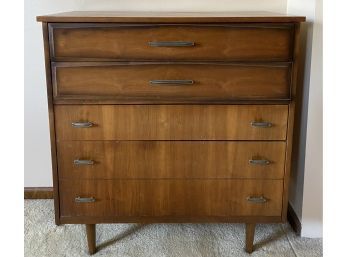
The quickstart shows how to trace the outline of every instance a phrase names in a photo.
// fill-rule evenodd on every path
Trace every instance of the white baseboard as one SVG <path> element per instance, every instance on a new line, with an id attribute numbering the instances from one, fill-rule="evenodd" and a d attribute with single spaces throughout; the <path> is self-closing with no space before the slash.
<path id="1" fill-rule="evenodd" d="M 302 220 L 302 224 L 301 237 L 316 238 L 322 238 L 323 236 L 323 226 L 322 221 L 312 220 Z"/>

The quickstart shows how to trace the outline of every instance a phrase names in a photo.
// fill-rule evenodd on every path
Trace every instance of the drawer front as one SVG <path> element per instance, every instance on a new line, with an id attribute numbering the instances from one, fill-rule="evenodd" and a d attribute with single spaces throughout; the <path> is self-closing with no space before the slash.
<path id="1" fill-rule="evenodd" d="M 50 24 L 51 56 L 55 58 L 101 58 L 126 60 L 245 60 L 266 61 L 270 60 L 287 61 L 292 59 L 293 25 L 261 25 L 257 24 L 239 25 L 151 25 L 143 24 L 139 25 L 101 24 L 78 24 Z"/>
<path id="2" fill-rule="evenodd" d="M 290 92 L 291 64 L 285 64 L 217 64 L 133 64 L 129 65 L 120 63 L 92 63 L 54 63 L 53 68 L 55 97 L 61 98 L 76 99 L 87 97 L 96 99 L 124 98 L 165 100 L 186 99 L 226 100 L 241 99 L 251 100 L 280 99 L 290 99 Z"/>
<path id="3" fill-rule="evenodd" d="M 286 140 L 288 105 L 55 105 L 55 114 L 56 135 L 58 140 L 282 140 Z"/>
<path id="4" fill-rule="evenodd" d="M 279 180 L 197 180 L 149 180 L 60 180 L 60 206 L 61 216 L 117 217 L 162 216 L 195 216 L 199 217 L 210 216 L 281 216 L 283 181 Z"/>
<path id="5" fill-rule="evenodd" d="M 259 178 L 282 179 L 284 171 L 285 147 L 285 142 L 232 142 L 210 141 L 64 141 L 58 143 L 58 155 L 59 179 L 100 179 L 133 178 L 149 179 L 154 178 Z"/>

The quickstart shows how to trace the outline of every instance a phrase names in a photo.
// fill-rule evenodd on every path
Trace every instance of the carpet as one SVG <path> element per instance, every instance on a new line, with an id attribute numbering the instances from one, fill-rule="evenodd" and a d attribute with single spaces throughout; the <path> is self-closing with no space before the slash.
<path id="1" fill-rule="evenodd" d="M 106 257 L 116 256 L 121 257 L 317 257 L 322 256 L 322 239 L 309 239 L 296 236 L 288 224 L 257 224 L 255 238 L 255 251 L 250 255 L 244 252 L 244 241 L 245 235 L 244 224 L 114 224 L 98 224 L 96 237 L 98 252 L 93 256 L 97 257 L 101 256 Z M 53 200 L 25 200 L 24 206 L 25 212 L 25 257 L 75 257 L 88 256 L 84 225 L 67 225 L 55 226 L 54 221 L 54 215 Z"/>

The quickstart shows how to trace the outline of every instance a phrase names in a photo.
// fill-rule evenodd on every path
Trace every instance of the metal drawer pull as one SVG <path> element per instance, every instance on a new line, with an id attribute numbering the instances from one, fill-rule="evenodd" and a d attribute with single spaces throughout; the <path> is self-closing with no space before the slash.
<path id="1" fill-rule="evenodd" d="M 153 42 L 148 42 L 149 46 L 156 47 L 190 47 L 195 45 L 195 43 L 194 42 L 186 41 L 152 41 Z"/>
<path id="2" fill-rule="evenodd" d="M 266 203 L 267 201 L 267 199 L 262 196 L 258 197 L 253 196 L 249 196 L 248 198 L 247 196 L 247 201 L 254 203 Z"/>
<path id="3" fill-rule="evenodd" d="M 194 81 L 192 80 L 149 80 L 150 84 L 155 85 L 190 85 L 194 84 Z"/>
<path id="4" fill-rule="evenodd" d="M 78 203 L 86 203 L 95 202 L 95 198 L 94 197 L 90 197 L 86 198 L 80 197 L 79 196 L 75 198 L 75 202 Z"/>
<path id="5" fill-rule="evenodd" d="M 270 122 L 259 122 L 253 121 L 252 123 L 251 121 L 251 126 L 256 127 L 265 128 L 272 127 L 273 124 Z"/>
<path id="6" fill-rule="evenodd" d="M 270 163 L 270 161 L 266 159 L 251 159 L 250 161 L 249 159 L 249 164 L 258 165 L 269 165 Z"/>
<path id="7" fill-rule="evenodd" d="M 72 127 L 77 128 L 88 128 L 93 126 L 94 124 L 91 122 L 73 122 L 71 123 Z"/>
<path id="8" fill-rule="evenodd" d="M 94 163 L 94 161 L 92 160 L 83 160 L 77 159 L 72 162 L 76 165 L 93 165 Z"/>

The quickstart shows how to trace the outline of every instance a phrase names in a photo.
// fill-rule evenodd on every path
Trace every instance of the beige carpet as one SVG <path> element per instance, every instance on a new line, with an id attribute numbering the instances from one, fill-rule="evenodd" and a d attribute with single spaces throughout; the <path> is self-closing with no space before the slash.
<path id="1" fill-rule="evenodd" d="M 251 256 L 244 252 L 244 224 L 152 224 L 148 225 L 128 224 L 102 224 L 97 226 L 97 241 L 98 251 L 94 256 L 102 256 L 107 257 L 111 256 L 124 257 L 239 257 L 247 256 L 256 257 L 307 257 L 322 256 L 322 240 L 301 238 L 296 236 L 288 225 L 270 224 L 272 225 L 257 225 L 255 239 L 256 249 Z M 85 235 L 84 225 L 64 225 L 58 226 L 54 225 L 53 200 L 25 200 L 25 257 L 73 257 L 88 256 Z"/>

